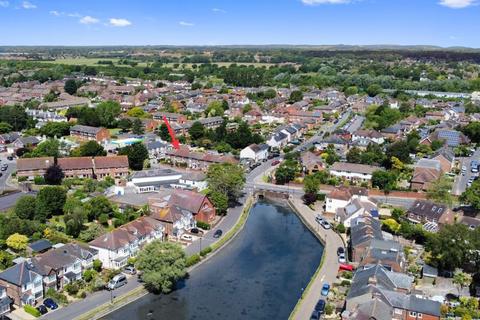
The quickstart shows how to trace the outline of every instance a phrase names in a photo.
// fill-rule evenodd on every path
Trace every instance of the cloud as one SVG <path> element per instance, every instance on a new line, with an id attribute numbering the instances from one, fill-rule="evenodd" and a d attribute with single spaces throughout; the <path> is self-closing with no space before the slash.
<path id="1" fill-rule="evenodd" d="M 27 9 L 34 9 L 38 7 L 34 4 L 28 1 L 23 1 L 22 4 L 22 8 Z"/>
<path id="2" fill-rule="evenodd" d="M 443 6 L 456 9 L 465 8 L 476 4 L 477 1 L 475 0 L 440 0 L 439 4 Z"/>
<path id="3" fill-rule="evenodd" d="M 58 16 L 62 15 L 62 13 L 55 10 L 53 10 L 49 12 L 51 15 Z"/>
<path id="4" fill-rule="evenodd" d="M 226 13 L 226 10 L 225 10 L 218 8 L 214 8 L 211 10 L 215 13 Z"/>
<path id="5" fill-rule="evenodd" d="M 0 7 L 8 7 L 9 6 L 9 2 L 7 1 L 0 1 Z"/>
<path id="6" fill-rule="evenodd" d="M 303 4 L 308 5 L 312 5 L 329 4 L 345 4 L 350 3 L 353 1 L 351 0 L 301 0 Z"/>
<path id="7" fill-rule="evenodd" d="M 132 23 L 128 20 L 121 18 L 110 18 L 109 21 L 110 25 L 116 27 L 123 27 L 130 26 Z"/>
<path id="8" fill-rule="evenodd" d="M 78 21 L 82 24 L 86 24 L 87 25 L 91 24 L 95 24 L 99 22 L 99 19 L 89 16 L 84 16 Z"/>
<path id="9" fill-rule="evenodd" d="M 83 16 L 78 13 L 67 13 L 67 16 L 70 17 L 79 18 Z"/>
<path id="10" fill-rule="evenodd" d="M 181 26 L 188 27 L 192 27 L 196 24 L 190 22 L 180 21 L 179 24 Z"/>

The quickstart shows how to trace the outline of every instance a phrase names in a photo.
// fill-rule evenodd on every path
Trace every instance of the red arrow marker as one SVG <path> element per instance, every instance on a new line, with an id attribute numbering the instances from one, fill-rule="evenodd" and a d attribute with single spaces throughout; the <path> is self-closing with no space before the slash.
<path id="1" fill-rule="evenodd" d="M 176 139 L 175 134 L 175 133 L 171 127 L 166 117 L 167 116 L 163 116 L 163 120 L 165 123 L 169 132 L 169 134 L 171 138 L 171 142 L 174 148 L 177 150 L 180 148 L 180 144 L 178 140 Z"/>

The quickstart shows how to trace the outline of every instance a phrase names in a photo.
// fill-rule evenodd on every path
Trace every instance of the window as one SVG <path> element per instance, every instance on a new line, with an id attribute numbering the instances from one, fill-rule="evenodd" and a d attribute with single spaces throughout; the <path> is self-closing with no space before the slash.
<path id="1" fill-rule="evenodd" d="M 418 319 L 421 319 L 423 317 L 422 313 L 418 313 L 417 316 Z"/>
<path id="2" fill-rule="evenodd" d="M 410 311 L 409 314 L 409 316 L 414 317 L 416 317 L 416 312 L 414 312 Z"/>

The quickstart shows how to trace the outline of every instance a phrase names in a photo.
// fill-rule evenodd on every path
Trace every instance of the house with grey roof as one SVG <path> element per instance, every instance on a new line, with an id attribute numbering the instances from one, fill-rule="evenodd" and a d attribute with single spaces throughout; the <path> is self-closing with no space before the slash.
<path id="1" fill-rule="evenodd" d="M 13 302 L 13 301 L 7 294 L 6 288 L 2 286 L 0 286 L 0 318 L 7 314 L 11 311 L 11 305 Z"/>
<path id="2" fill-rule="evenodd" d="M 6 288 L 6 294 L 12 299 L 14 304 L 20 307 L 26 304 L 33 305 L 35 304 L 43 298 L 43 277 L 38 271 L 36 266 L 30 261 L 26 260 L 7 269 L 0 273 L 0 286 Z"/>
<path id="3" fill-rule="evenodd" d="M 265 144 L 251 144 L 240 151 L 240 159 L 247 159 L 252 160 L 255 162 L 259 162 L 267 159 L 268 155 L 268 153 L 269 145 Z"/>

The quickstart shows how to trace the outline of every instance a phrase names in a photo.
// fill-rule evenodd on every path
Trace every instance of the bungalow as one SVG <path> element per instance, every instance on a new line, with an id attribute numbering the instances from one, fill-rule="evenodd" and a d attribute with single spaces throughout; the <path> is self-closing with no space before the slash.
<path id="1" fill-rule="evenodd" d="M 89 247 L 98 251 L 98 258 L 102 263 L 102 267 L 109 269 L 118 269 L 126 266 L 128 262 L 128 258 L 133 257 L 137 254 L 141 245 L 148 243 L 154 240 L 163 238 L 165 228 L 162 223 L 150 217 L 145 216 L 137 219 L 97 238 L 89 243 Z"/>
<path id="2" fill-rule="evenodd" d="M 12 299 L 14 304 L 20 307 L 27 304 L 33 305 L 40 301 L 43 297 L 43 290 L 42 275 L 38 273 L 35 267 L 30 261 L 26 260 L 7 269 L 0 273 L 0 285 L 6 289 L 6 295 Z"/>
<path id="3" fill-rule="evenodd" d="M 433 182 L 437 181 L 441 176 L 443 174 L 441 164 L 439 160 L 427 159 L 421 159 L 414 165 L 414 172 L 411 181 L 411 190 L 425 191 L 429 189 Z"/>
<path id="4" fill-rule="evenodd" d="M 460 132 L 455 130 L 443 129 L 439 129 L 434 132 L 428 137 L 422 140 L 420 143 L 426 145 L 431 145 L 433 141 L 437 140 L 444 141 L 445 144 L 450 147 L 456 147 L 462 144 L 466 144 L 470 143 L 470 139 Z"/>
<path id="5" fill-rule="evenodd" d="M 75 125 L 70 128 L 70 136 L 74 137 L 81 140 L 85 140 L 101 142 L 110 138 L 110 132 L 105 128 L 94 127 L 81 125 Z"/>
<path id="6" fill-rule="evenodd" d="M 325 151 L 329 146 L 333 146 L 333 147 L 338 155 L 344 156 L 346 155 L 349 147 L 348 141 L 346 140 L 342 137 L 338 135 L 332 135 L 326 138 L 325 138 L 317 143 L 315 143 L 315 149 L 321 151 Z"/>
<path id="7" fill-rule="evenodd" d="M 259 162 L 265 160 L 267 160 L 269 146 L 266 144 L 251 144 L 240 151 L 240 159 L 250 159 L 254 161 L 255 162 Z"/>
<path id="8" fill-rule="evenodd" d="M 450 172 L 453 168 L 455 160 L 455 155 L 452 149 L 448 147 L 445 146 L 436 151 L 432 159 L 439 161 L 442 172 L 447 173 L 445 172 Z"/>
<path id="9" fill-rule="evenodd" d="M 351 163 L 335 162 L 330 169 L 330 174 L 337 177 L 348 180 L 353 181 L 366 182 L 370 182 L 372 178 L 373 172 L 379 170 L 383 170 L 381 167 L 368 165 Z"/>
<path id="10" fill-rule="evenodd" d="M 442 204 L 438 204 L 428 200 L 416 200 L 411 207 L 407 210 L 407 216 L 410 222 L 425 224 L 423 223 L 430 222 L 439 225 L 451 224 L 455 223 L 455 215 L 447 206 Z"/>
<path id="11" fill-rule="evenodd" d="M 309 151 L 307 151 L 301 155 L 301 162 L 303 169 L 304 173 L 309 174 L 324 170 L 326 166 L 325 165 L 320 157 Z"/>
<path id="12" fill-rule="evenodd" d="M 25 158 L 17 159 L 17 177 L 25 177 L 31 180 L 36 176 L 43 176 L 48 168 L 54 164 L 54 157 L 41 157 L 39 158 Z"/>
<path id="13" fill-rule="evenodd" d="M 32 148 L 37 146 L 41 141 L 41 140 L 36 137 L 32 136 L 29 136 L 25 137 L 20 137 L 15 140 L 12 144 L 10 148 L 13 148 L 14 151 L 24 148 Z"/>

